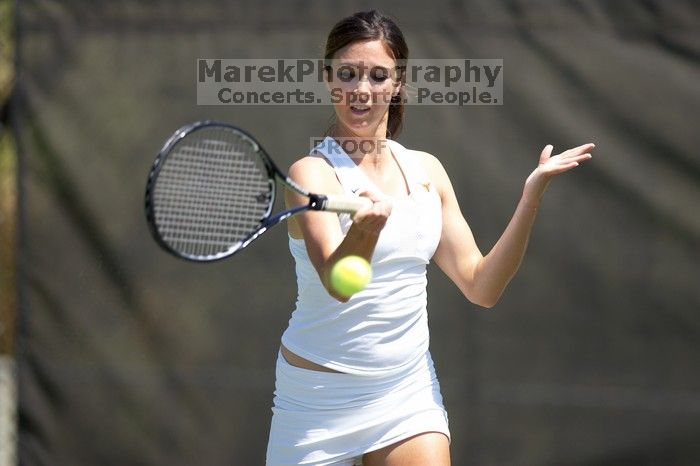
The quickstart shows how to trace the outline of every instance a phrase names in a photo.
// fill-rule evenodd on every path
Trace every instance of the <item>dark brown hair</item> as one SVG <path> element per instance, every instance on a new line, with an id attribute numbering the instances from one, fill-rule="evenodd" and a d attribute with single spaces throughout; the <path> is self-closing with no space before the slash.
<path id="1" fill-rule="evenodd" d="M 332 60 L 337 51 L 350 44 L 355 42 L 375 40 L 382 40 L 384 44 L 389 50 L 396 61 L 403 65 L 408 58 L 408 48 L 402 32 L 391 18 L 374 10 L 365 12 L 358 12 L 341 20 L 332 28 L 327 39 L 324 59 Z M 387 127 L 387 137 L 392 138 L 397 136 L 401 131 L 403 123 L 405 90 L 403 85 L 405 81 L 405 66 L 398 67 L 400 86 L 399 93 L 391 99 Z"/>

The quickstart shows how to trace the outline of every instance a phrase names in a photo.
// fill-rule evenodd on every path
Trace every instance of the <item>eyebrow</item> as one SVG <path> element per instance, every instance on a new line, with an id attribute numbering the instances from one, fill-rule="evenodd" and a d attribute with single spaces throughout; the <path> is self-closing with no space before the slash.
<path id="1" fill-rule="evenodd" d="M 393 68 L 396 66 L 388 66 L 377 64 L 367 64 L 365 67 L 370 69 L 375 68 L 380 68 L 388 70 Z M 340 62 L 339 65 L 342 66 L 352 66 L 357 67 L 360 63 L 364 63 L 361 61 L 357 61 L 359 62 Z"/>

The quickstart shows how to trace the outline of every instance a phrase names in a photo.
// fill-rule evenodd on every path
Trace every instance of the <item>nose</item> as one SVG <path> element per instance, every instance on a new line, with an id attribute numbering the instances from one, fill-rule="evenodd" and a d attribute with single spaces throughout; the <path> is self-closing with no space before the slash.
<path id="1" fill-rule="evenodd" d="M 371 94 L 371 85 L 367 77 L 364 77 L 358 80 L 357 85 L 354 92 L 359 98 L 364 99 L 368 98 Z M 362 100 L 362 102 L 366 102 L 366 100 Z"/>

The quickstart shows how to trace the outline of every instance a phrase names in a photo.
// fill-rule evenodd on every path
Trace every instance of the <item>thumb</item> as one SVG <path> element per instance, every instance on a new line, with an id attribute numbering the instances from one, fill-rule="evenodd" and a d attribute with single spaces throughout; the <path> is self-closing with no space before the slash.
<path id="1" fill-rule="evenodd" d="M 553 145 L 549 144 L 545 146 L 540 155 L 539 162 L 539 164 L 542 164 L 546 162 L 551 156 L 551 154 L 553 150 Z"/>
<path id="2" fill-rule="evenodd" d="M 366 197 L 373 201 L 374 202 L 379 202 L 383 200 L 385 200 L 385 196 L 382 195 L 382 194 L 375 191 L 369 190 L 364 190 L 358 194 L 361 196 Z"/>

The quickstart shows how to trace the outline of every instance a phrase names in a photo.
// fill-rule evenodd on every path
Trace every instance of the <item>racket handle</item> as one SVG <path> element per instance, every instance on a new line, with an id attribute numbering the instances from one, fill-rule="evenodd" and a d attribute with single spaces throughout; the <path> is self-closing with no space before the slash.
<path id="1" fill-rule="evenodd" d="M 353 214 L 362 209 L 372 205 L 372 201 L 365 197 L 337 196 L 330 195 L 326 197 L 323 205 L 322 210 L 340 213 L 351 213 Z"/>

